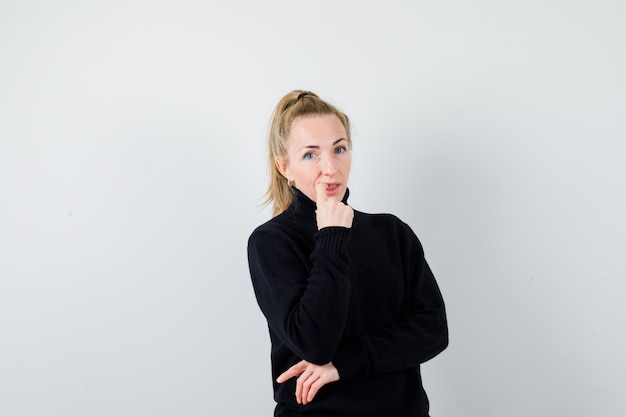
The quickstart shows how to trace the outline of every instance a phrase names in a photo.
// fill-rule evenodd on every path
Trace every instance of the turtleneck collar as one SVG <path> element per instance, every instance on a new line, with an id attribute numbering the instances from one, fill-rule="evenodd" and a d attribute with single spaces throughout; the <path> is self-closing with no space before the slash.
<path id="1" fill-rule="evenodd" d="M 315 217 L 316 203 L 295 187 L 291 187 L 293 194 L 294 198 L 291 204 L 291 209 L 297 214 L 302 215 L 306 217 Z M 343 203 L 346 204 L 349 196 L 349 189 L 346 189 L 345 194 L 342 200 Z"/>

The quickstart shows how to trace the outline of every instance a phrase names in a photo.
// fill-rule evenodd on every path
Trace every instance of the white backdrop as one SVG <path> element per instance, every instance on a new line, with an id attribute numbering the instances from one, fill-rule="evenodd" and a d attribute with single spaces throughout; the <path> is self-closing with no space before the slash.
<path id="1" fill-rule="evenodd" d="M 626 34 L 624 2 L 616 0 L 439 1 L 435 2 L 390 1 L 25 1 L 0 1 L 0 413 L 1 417 L 194 416 L 270 416 L 273 408 L 267 331 L 251 290 L 245 253 L 248 234 L 270 214 L 258 206 L 265 187 L 265 132 L 273 106 L 284 93 L 296 88 L 311 89 L 346 111 L 354 123 L 354 152 L 350 203 L 360 211 L 393 212 L 411 225 L 421 239 L 448 306 L 451 343 L 448 350 L 422 367 L 433 416 L 464 417 L 625 416 L 626 284 Z"/>

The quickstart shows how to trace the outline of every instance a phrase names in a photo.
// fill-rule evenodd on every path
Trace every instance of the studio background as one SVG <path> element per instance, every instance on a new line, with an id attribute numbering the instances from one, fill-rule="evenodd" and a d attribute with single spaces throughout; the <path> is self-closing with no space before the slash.
<path id="1" fill-rule="evenodd" d="M 354 145 L 350 204 L 360 211 L 394 213 L 411 225 L 423 244 L 448 306 L 450 347 L 422 368 L 433 417 L 625 416 L 626 286 L 626 34 L 624 2 L 618 1 L 336 1 L 0 1 L 0 415 L 4 417 L 270 416 L 273 408 L 267 327 L 254 298 L 247 269 L 246 244 L 252 229 L 269 218 L 270 210 L 259 206 L 266 186 L 266 130 L 273 106 L 290 89 L 309 89 L 346 111 L 352 120 Z"/>

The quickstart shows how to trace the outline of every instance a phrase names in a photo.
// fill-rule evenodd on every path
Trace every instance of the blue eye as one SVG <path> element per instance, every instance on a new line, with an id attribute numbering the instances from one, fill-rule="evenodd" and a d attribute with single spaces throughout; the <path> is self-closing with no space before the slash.
<path id="1" fill-rule="evenodd" d="M 311 159 L 315 156 L 314 153 L 310 152 L 309 152 L 305 154 L 304 153 L 303 159 L 307 160 L 310 159 Z"/>
<path id="2" fill-rule="evenodd" d="M 338 153 L 344 153 L 348 150 L 344 147 L 342 146 L 337 148 L 336 148 L 335 152 Z"/>

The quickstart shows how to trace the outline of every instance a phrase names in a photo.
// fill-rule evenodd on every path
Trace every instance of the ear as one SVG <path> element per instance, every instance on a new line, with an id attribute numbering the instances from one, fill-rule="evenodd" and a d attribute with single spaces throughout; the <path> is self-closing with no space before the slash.
<path id="1" fill-rule="evenodd" d="M 275 159 L 275 164 L 279 171 L 285 178 L 289 178 L 288 175 L 288 168 L 287 158 L 283 156 L 277 156 Z"/>

